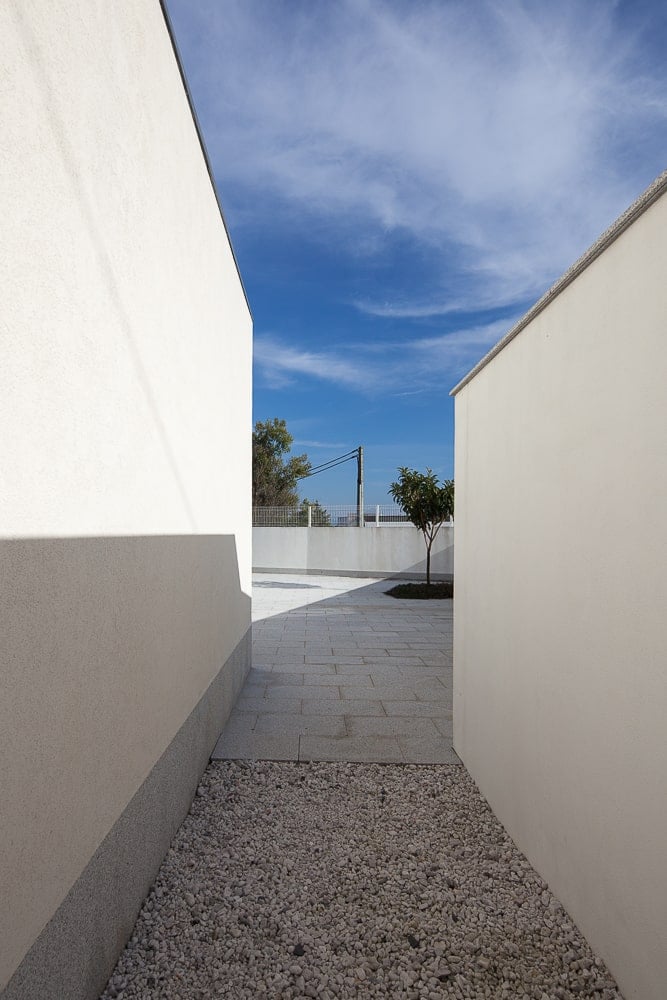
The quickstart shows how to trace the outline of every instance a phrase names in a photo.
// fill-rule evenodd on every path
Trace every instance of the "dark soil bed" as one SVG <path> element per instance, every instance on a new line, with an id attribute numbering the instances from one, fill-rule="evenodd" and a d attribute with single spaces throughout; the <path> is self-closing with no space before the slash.
<path id="1" fill-rule="evenodd" d="M 445 581 L 428 584 L 424 583 L 408 583 L 396 585 L 385 593 L 395 598 L 428 600 L 429 599 L 451 599 L 453 596 L 453 583 Z"/>

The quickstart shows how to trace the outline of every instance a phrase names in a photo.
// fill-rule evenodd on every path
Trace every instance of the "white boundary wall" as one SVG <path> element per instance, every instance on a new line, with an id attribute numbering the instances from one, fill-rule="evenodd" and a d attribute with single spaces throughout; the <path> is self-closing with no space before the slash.
<path id="1" fill-rule="evenodd" d="M 667 544 L 667 279 L 667 173 L 535 308 L 493 355 L 456 389 L 456 510 L 454 712 L 454 746 L 491 806 L 615 974 L 627 1000 L 664 1000 L 667 986 Z"/>
<path id="2" fill-rule="evenodd" d="M 277 528 L 256 527 L 252 528 L 253 546 L 253 566 L 256 571 L 280 571 L 387 577 L 424 578 L 426 570 L 425 544 L 421 532 L 413 526 L 393 526 L 389 527 Z M 435 539 L 431 556 L 431 574 L 436 579 L 452 579 L 454 564 L 454 526 L 443 525 Z"/>
<path id="3" fill-rule="evenodd" d="M 249 665 L 251 518 L 251 318 L 159 1 L 126 2 L 8 0 L 0 6 L 2 170 L 0 174 L 2 325 L 0 341 L 0 630 L 3 634 L 0 685 L 0 990 L 8 999 L 97 997 L 175 829 L 187 811 L 196 783 Z"/>

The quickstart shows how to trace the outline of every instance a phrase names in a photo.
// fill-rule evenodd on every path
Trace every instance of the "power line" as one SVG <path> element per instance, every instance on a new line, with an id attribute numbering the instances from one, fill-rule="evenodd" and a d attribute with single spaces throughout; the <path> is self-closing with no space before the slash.
<path id="1" fill-rule="evenodd" d="M 365 520 L 363 510 L 364 495 L 363 480 L 363 446 L 360 445 L 358 448 L 328 461 L 320 465 L 310 469 L 305 475 L 296 479 L 301 480 L 331 469 L 351 461 L 356 460 L 357 464 L 357 499 L 358 527 L 365 527 Z M 310 512 L 309 514 L 309 527 L 310 525 Z"/>
<path id="2" fill-rule="evenodd" d="M 343 460 L 349 460 L 358 454 L 358 448 L 351 451 L 335 458 L 330 459 L 320 465 L 311 468 L 311 473 L 320 469 L 329 464 Z"/>
<path id="3" fill-rule="evenodd" d="M 342 461 L 332 463 L 326 466 L 310 472 L 307 476 L 299 477 L 301 479 L 309 478 L 314 475 L 318 474 L 321 472 L 327 471 L 345 463 L 352 460 L 352 458 L 349 458 Z"/>
<path id="4" fill-rule="evenodd" d="M 311 468 L 311 470 L 303 476 L 297 478 L 300 480 L 307 478 L 324 471 L 326 471 L 339 465 L 354 460 L 358 458 L 358 451 L 356 448 L 355 450 L 330 460 L 318 466 Z"/>

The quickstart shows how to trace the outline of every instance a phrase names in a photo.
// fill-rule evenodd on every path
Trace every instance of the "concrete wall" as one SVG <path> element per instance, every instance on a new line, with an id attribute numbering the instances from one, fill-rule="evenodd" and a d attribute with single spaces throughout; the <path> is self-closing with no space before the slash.
<path id="1" fill-rule="evenodd" d="M 164 853 L 191 800 L 197 781 L 249 665 L 251 418 L 251 319 L 161 6 L 156 0 L 111 5 L 94 0 L 69 0 L 63 4 L 13 0 L 0 6 L 0 42 L 3 68 L 0 274 L 3 289 L 0 412 L 0 622 L 4 648 L 0 684 L 0 987 L 8 998 L 97 997 Z"/>
<path id="2" fill-rule="evenodd" d="M 667 446 L 666 337 L 667 177 L 666 173 L 526 318 L 456 392 L 456 473 L 457 500 L 455 582 L 454 746 L 494 810 L 609 965 L 627 1000 L 663 1000 L 667 981 L 667 738 L 667 614 Z"/>
<path id="3" fill-rule="evenodd" d="M 282 528 L 256 527 L 252 528 L 253 548 L 253 567 L 259 571 L 281 571 L 387 577 L 424 578 L 426 570 L 425 546 L 421 532 L 413 526 L 393 526 L 389 527 Z M 443 526 L 436 537 L 431 554 L 431 572 L 434 579 L 451 579 L 453 573 L 454 527 Z"/>

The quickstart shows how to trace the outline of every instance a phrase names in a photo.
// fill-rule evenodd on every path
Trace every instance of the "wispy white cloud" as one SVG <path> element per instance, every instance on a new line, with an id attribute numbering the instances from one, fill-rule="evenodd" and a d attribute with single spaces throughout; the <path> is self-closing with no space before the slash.
<path id="1" fill-rule="evenodd" d="M 255 342 L 255 361 L 261 380 L 271 388 L 285 388 L 305 376 L 349 390 L 375 395 L 390 394 L 396 396 L 418 395 L 427 391 L 448 389 L 507 332 L 513 321 L 502 320 L 437 336 L 418 339 L 407 342 L 361 343 L 355 344 L 354 354 L 344 345 L 320 353 L 296 348 L 275 337 L 259 336 Z"/>
<path id="2" fill-rule="evenodd" d="M 479 289 L 467 298 L 465 294 L 453 295 L 445 299 L 437 297 L 429 301 L 417 299 L 411 302 L 403 298 L 392 301 L 355 300 L 351 303 L 359 312 L 382 318 L 395 319 L 426 319 L 473 311 L 479 312 L 490 309 L 498 309 L 516 301 L 518 290 L 508 287 L 504 289 L 498 281 L 492 290 Z"/>
<path id="3" fill-rule="evenodd" d="M 357 364 L 348 360 L 341 354 L 334 352 L 318 352 L 299 349 L 278 339 L 269 336 L 255 337 L 254 350 L 254 359 L 268 385 L 273 388 L 281 388 L 293 382 L 295 376 L 306 376 L 316 378 L 348 388 L 364 389 L 366 381 L 364 373 Z"/>
<path id="4" fill-rule="evenodd" d="M 273 209 L 325 217 L 350 244 L 370 252 L 397 230 L 444 260 L 430 301 L 358 302 L 359 308 L 379 316 L 427 317 L 477 305 L 515 302 L 538 293 L 579 255 L 648 182 L 647 161 L 658 174 L 656 131 L 664 133 L 667 116 L 664 68 L 660 78 L 647 76 L 642 64 L 643 35 L 620 21 L 621 5 L 600 0 L 564 0 L 558 4 L 500 0 L 394 3 L 383 0 L 347 0 L 301 4 L 271 0 L 202 0 L 195 9 L 183 0 L 171 0 L 176 12 L 184 3 L 183 32 L 192 34 L 200 56 L 190 70 L 198 93 L 210 95 L 200 108 L 218 176 L 235 191 L 241 192 L 245 220 L 266 224 L 266 193 L 273 197 Z M 303 361 L 311 374 L 319 363 L 317 355 Z M 335 377 L 352 379 L 344 364 Z"/>
<path id="5" fill-rule="evenodd" d="M 436 300 L 428 303 L 417 301 L 411 303 L 404 301 L 390 301 L 376 302 L 364 300 L 357 300 L 352 303 L 360 312 L 383 318 L 402 319 L 421 319 L 447 315 L 451 313 L 464 310 L 469 304 L 462 300 L 454 301 L 444 301 Z"/>

